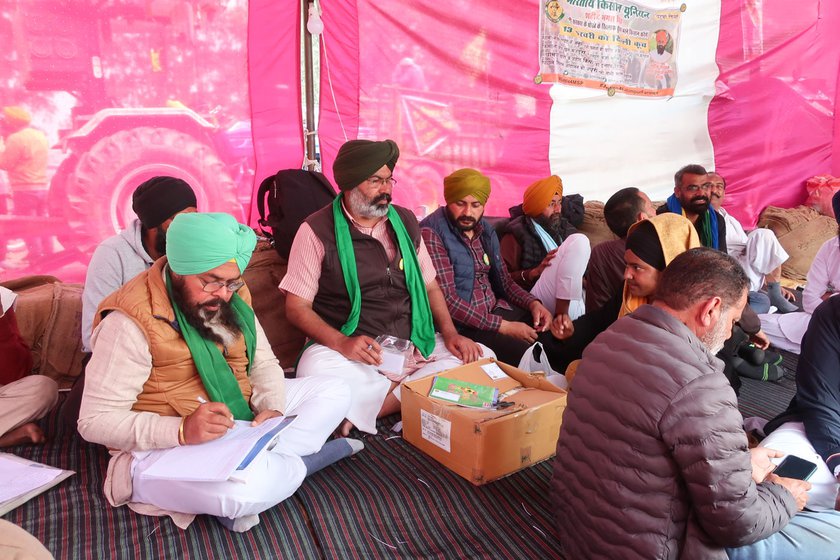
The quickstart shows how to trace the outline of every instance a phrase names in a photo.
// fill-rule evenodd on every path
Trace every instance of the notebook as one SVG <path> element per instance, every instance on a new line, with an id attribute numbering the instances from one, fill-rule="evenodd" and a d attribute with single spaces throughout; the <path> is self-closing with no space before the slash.
<path id="1" fill-rule="evenodd" d="M 156 479 L 194 481 L 224 481 L 230 479 L 238 480 L 236 473 L 243 471 L 262 453 L 272 449 L 280 433 L 293 423 L 297 416 L 283 416 L 269 419 L 254 428 L 249 421 L 235 421 L 234 426 L 221 438 L 200 444 L 182 446 L 166 449 L 134 453 L 135 459 L 144 461 L 148 465 L 140 476 L 147 479 Z"/>

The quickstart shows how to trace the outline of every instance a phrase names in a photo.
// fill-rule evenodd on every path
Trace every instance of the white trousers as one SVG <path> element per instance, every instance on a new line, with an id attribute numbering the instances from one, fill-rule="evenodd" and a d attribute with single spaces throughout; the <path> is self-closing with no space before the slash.
<path id="1" fill-rule="evenodd" d="M 591 252 L 589 240 L 585 235 L 577 233 L 568 237 L 558 248 L 555 256 L 544 270 L 531 290 L 531 294 L 538 298 L 549 311 L 554 315 L 556 306 L 556 299 L 570 300 L 569 313 L 572 321 L 585 313 L 585 306 L 582 279 L 587 267 Z"/>
<path id="2" fill-rule="evenodd" d="M 0 387 L 0 436 L 22 425 L 44 417 L 56 404 L 58 397 L 58 387 L 55 381 L 43 375 L 29 375 L 19 380 Z"/>
<path id="3" fill-rule="evenodd" d="M 761 442 L 762 446 L 794 455 L 817 464 L 817 470 L 808 481 L 813 486 L 808 492 L 806 508 L 814 511 L 833 510 L 835 505 L 835 500 L 840 486 L 828 467 L 808 439 L 802 422 L 787 422 L 775 430 Z"/>
<path id="4" fill-rule="evenodd" d="M 329 379 L 339 378 L 347 383 L 352 393 L 352 401 L 346 417 L 355 427 L 364 432 L 377 434 L 376 419 L 391 386 L 391 381 L 377 370 L 375 366 L 347 359 L 340 353 L 320 344 L 313 344 L 301 356 L 296 372 L 298 378 L 320 377 Z M 460 366 L 463 362 L 450 353 L 445 346 L 441 335 L 436 333 L 434 350 L 426 362 L 409 374 L 402 382 L 419 379 L 445 370 Z M 486 346 L 480 345 L 484 357 L 495 357 L 494 353 Z M 400 399 L 400 386 L 394 388 L 394 395 Z"/>
<path id="5" fill-rule="evenodd" d="M 810 321 L 812 314 L 802 311 L 783 314 L 758 314 L 762 329 L 773 346 L 797 354 L 801 354 L 801 343 Z"/>
<path id="6" fill-rule="evenodd" d="M 773 231 L 765 228 L 759 228 L 750 232 L 747 236 L 747 245 L 741 245 L 727 246 L 729 254 L 739 262 L 750 280 L 750 291 L 759 291 L 764 283 L 765 275 L 776 269 L 790 257 L 781 245 Z"/>
<path id="7" fill-rule="evenodd" d="M 245 482 L 226 481 L 222 482 L 205 482 L 144 479 L 141 475 L 151 463 L 151 458 L 135 459 L 132 465 L 133 493 L 130 501 L 153 505 L 162 509 L 191 514 L 206 514 L 231 518 L 259 514 L 291 496 L 303 482 L 306 470 L 301 457 L 317 452 L 346 415 L 350 402 L 350 389 L 338 379 L 286 379 L 286 415 L 298 415 L 294 423 L 280 433 L 275 447 L 269 452 L 261 454 L 247 469 Z"/>

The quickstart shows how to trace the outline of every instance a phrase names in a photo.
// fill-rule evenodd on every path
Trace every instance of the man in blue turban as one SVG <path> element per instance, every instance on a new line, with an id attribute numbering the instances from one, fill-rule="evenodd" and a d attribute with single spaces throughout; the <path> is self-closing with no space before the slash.
<path id="1" fill-rule="evenodd" d="M 225 213 L 176 215 L 167 232 L 167 254 L 103 301 L 94 320 L 91 360 L 88 365 L 78 427 L 82 437 L 113 449 L 105 486 L 106 497 L 113 506 L 127 504 L 138 513 L 170 515 L 179 527 L 186 528 L 196 514 L 212 514 L 231 530 L 244 532 L 259 522 L 258 514 L 291 496 L 307 475 L 362 448 L 361 441 L 339 439 L 323 444 L 343 419 L 350 404 L 350 391 L 342 381 L 325 379 L 286 380 L 252 308 L 250 294 L 241 276 L 257 243 L 254 232 Z M 237 479 L 214 482 L 155 478 L 144 474 L 164 452 L 176 446 L 197 445 L 220 438 L 236 425 L 236 430 L 291 414 L 298 416 L 293 424 L 283 430 L 273 450 L 259 455 Z"/>

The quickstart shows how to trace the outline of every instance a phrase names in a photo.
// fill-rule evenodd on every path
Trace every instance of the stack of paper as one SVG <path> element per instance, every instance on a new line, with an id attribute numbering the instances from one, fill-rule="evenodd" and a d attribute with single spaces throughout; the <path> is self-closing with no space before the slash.
<path id="1" fill-rule="evenodd" d="M 8 512 L 59 483 L 73 474 L 75 472 L 54 468 L 5 453 L 0 453 L 0 478 L 3 482 L 0 486 L 0 517 Z"/>

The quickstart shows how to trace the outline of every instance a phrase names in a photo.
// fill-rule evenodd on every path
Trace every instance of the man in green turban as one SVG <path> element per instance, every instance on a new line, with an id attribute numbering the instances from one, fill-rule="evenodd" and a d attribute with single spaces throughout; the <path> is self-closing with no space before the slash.
<path id="1" fill-rule="evenodd" d="M 334 179 L 342 192 L 332 204 L 312 214 L 300 227 L 292 245 L 287 272 L 279 287 L 287 294 L 286 309 L 288 319 L 313 341 L 302 353 L 297 368 L 297 377 L 338 377 L 347 381 L 354 396 L 341 431 L 346 436 L 353 426 L 367 433 L 376 433 L 376 418 L 400 411 L 400 382 L 427 376 L 492 353 L 457 333 L 450 317 L 414 215 L 410 211 L 391 204 L 391 193 L 396 184 L 393 172 L 400 153 L 394 141 L 351 140 L 340 148 L 333 166 Z M 380 336 L 402 339 L 413 344 L 399 354 L 379 344 Z M 386 355 L 398 362 L 382 360 Z"/>
<path id="2" fill-rule="evenodd" d="M 492 225 L 483 218 L 485 205 L 490 195 L 490 179 L 475 169 L 465 168 L 456 171 L 444 179 L 444 197 L 447 205 L 436 210 L 421 222 L 422 234 L 438 274 L 439 282 L 453 320 L 460 333 L 490 347 L 501 361 L 515 365 L 519 364 L 529 347 L 539 340 L 547 348 L 555 343 L 548 330 L 553 316 L 538 299 L 513 282 L 501 256 L 499 239 Z"/>
<path id="3" fill-rule="evenodd" d="M 95 320 L 90 359 L 77 429 L 85 439 L 108 446 L 113 451 L 105 486 L 106 497 L 113 506 L 127 504 L 138 513 L 169 514 L 180 528 L 186 528 L 196 514 L 212 514 L 231 530 L 244 532 L 259 522 L 258 514 L 289 497 L 309 474 L 364 447 L 356 440 L 338 439 L 323 444 L 345 416 L 350 403 L 350 389 L 340 380 L 306 379 L 286 380 L 251 306 L 251 296 L 241 276 L 257 243 L 255 233 L 228 214 L 187 213 L 176 215 L 167 232 L 166 255 L 101 302 Z M 259 455 L 235 482 L 230 480 L 215 482 L 145 477 L 144 473 L 166 451 L 176 446 L 197 445 L 223 437 L 230 429 L 244 430 L 279 417 L 297 415 L 295 422 L 281 432 L 273 450 Z"/>

